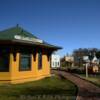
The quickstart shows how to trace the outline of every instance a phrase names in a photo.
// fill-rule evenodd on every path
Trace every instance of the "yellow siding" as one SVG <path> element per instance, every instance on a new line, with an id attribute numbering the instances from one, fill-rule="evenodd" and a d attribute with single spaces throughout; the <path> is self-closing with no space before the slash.
<path id="1" fill-rule="evenodd" d="M 0 79 L 1 81 L 5 80 L 6 81 L 11 79 L 11 75 L 10 72 L 0 72 Z"/>
<path id="2" fill-rule="evenodd" d="M 36 64 L 37 67 L 37 76 L 43 76 L 50 75 L 50 63 L 47 58 L 47 55 L 44 54 L 42 57 L 42 66 L 43 64 L 42 69 L 38 70 L 38 67 L 39 66 L 37 66 L 38 65 L 38 62 L 37 63 L 37 65 Z M 37 62 L 38 60 L 37 58 Z"/>
<path id="3" fill-rule="evenodd" d="M 42 59 L 42 69 L 38 70 L 38 52 L 36 55 L 36 60 L 35 62 L 32 53 L 31 56 L 32 59 L 31 60 L 32 65 L 31 63 L 31 69 L 32 67 L 31 71 L 19 71 L 19 61 L 20 53 L 17 53 L 16 56 L 16 61 L 13 60 L 13 55 L 11 52 L 10 57 L 10 72 L 4 73 L 5 72 L 1 73 L 0 71 L 0 80 L 9 80 L 11 84 L 12 83 L 15 84 L 16 83 L 20 83 L 28 81 L 33 81 L 34 80 L 41 79 L 41 78 L 50 76 L 50 61 L 48 61 L 47 56 L 46 54 L 43 54 Z"/>

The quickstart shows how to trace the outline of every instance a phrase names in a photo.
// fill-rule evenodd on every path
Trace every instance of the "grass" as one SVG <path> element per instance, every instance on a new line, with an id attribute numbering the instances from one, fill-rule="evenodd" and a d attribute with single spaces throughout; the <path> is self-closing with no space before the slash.
<path id="1" fill-rule="evenodd" d="M 89 75 L 87 79 L 85 75 L 86 74 L 78 74 L 78 75 L 87 80 L 100 87 L 100 75 Z"/>
<path id="2" fill-rule="evenodd" d="M 4 85 L 0 85 L 0 100 L 19 100 L 17 99 L 22 100 L 28 100 L 28 99 L 31 100 L 36 100 L 31 98 L 31 99 L 28 98 L 31 97 L 40 96 L 47 95 L 51 95 L 66 96 L 71 97 L 67 100 L 75 100 L 75 97 L 73 99 L 73 95 L 74 96 L 76 96 L 77 88 L 75 85 L 68 80 L 64 79 L 59 78 L 61 77 L 55 76 L 51 76 L 53 77 L 43 79 L 41 80 L 36 81 L 32 82 L 25 83 L 21 84 L 11 85 L 8 84 Z M 38 97 L 38 100 L 49 100 L 48 98 L 46 99 L 47 98 L 43 99 L 41 98 L 39 99 Z M 55 99 L 49 99 L 52 100 L 57 100 Z"/>

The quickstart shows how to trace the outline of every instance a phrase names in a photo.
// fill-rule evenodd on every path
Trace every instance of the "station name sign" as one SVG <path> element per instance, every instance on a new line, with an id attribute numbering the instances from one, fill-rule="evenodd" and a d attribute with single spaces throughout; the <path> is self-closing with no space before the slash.
<path id="1" fill-rule="evenodd" d="M 38 39 L 29 37 L 25 37 L 20 35 L 15 35 L 14 38 L 20 40 L 28 41 L 40 43 L 43 43 L 43 40 Z"/>

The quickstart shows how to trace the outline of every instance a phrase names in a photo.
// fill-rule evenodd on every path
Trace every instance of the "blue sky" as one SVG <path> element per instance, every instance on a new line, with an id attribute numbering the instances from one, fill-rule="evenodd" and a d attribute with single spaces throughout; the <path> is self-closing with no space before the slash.
<path id="1" fill-rule="evenodd" d="M 53 44 L 64 47 L 63 48 L 63 49 L 58 52 L 61 56 L 65 55 L 67 52 L 70 53 L 75 49 L 80 48 L 91 48 L 93 47 L 100 48 L 100 0 L 0 0 L 0 30 L 4 30 L 3 29 L 15 26 L 16 24 L 20 24 L 19 25 L 40 38 L 52 44 Z"/>

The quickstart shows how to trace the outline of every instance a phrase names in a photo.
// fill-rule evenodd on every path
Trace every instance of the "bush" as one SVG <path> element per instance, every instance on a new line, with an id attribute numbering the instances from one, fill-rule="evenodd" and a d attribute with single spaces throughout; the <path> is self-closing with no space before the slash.
<path id="1" fill-rule="evenodd" d="M 83 74 L 85 73 L 85 69 L 83 68 L 77 68 L 73 69 L 70 69 L 71 74 L 72 73 Z"/>

